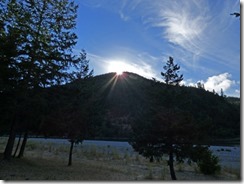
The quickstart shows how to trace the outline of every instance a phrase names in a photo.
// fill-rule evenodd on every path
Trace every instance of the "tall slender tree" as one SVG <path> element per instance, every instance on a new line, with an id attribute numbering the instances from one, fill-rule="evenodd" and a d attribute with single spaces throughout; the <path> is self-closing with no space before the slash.
<path id="1" fill-rule="evenodd" d="M 166 72 L 161 72 L 161 74 L 164 80 L 167 85 L 169 84 L 170 85 L 179 85 L 179 84 L 183 79 L 183 75 L 178 75 L 178 74 L 180 67 L 178 64 L 174 64 L 174 61 L 172 57 L 169 57 L 169 59 L 166 64 L 163 68 L 165 71 Z"/>
<path id="2" fill-rule="evenodd" d="M 45 134 L 49 134 L 57 136 L 64 136 L 70 141 L 70 146 L 68 166 L 72 166 L 72 156 L 74 144 L 82 143 L 89 131 L 90 126 L 89 115 L 89 110 L 92 106 L 91 99 L 92 93 L 91 95 L 89 87 L 86 83 L 86 81 L 93 76 L 93 70 L 89 70 L 89 60 L 87 60 L 86 55 L 84 50 L 82 50 L 80 56 L 76 59 L 80 60 L 80 67 L 76 68 L 78 71 L 73 73 L 71 77 L 74 81 L 70 83 L 65 85 L 55 86 L 54 88 L 50 88 L 49 96 L 52 100 L 49 104 L 48 102 L 49 108 L 53 110 L 47 114 L 45 122 L 42 125 L 42 130 Z"/>
<path id="3" fill-rule="evenodd" d="M 178 85 L 183 79 L 183 75 L 178 75 L 180 67 L 173 63 L 173 58 L 170 57 L 167 63 L 163 68 L 167 71 L 161 73 L 164 78 L 167 85 L 163 91 L 160 88 L 148 101 L 148 106 L 137 114 L 132 125 L 133 135 L 130 143 L 137 152 L 152 161 L 155 159 L 160 160 L 163 155 L 168 155 L 168 163 L 170 174 L 173 181 L 177 179 L 174 168 L 174 161 L 183 162 L 186 158 L 190 161 L 202 160 L 200 155 L 196 156 L 195 154 L 196 144 L 206 139 L 203 130 L 210 130 L 198 120 L 192 111 L 185 107 L 190 105 L 187 99 L 189 94 L 180 87 L 170 85 Z M 161 95 L 164 94 L 165 98 Z M 156 88 L 155 84 L 153 87 Z"/>
<path id="4" fill-rule="evenodd" d="M 13 118 L 12 118 L 10 134 L 4 153 L 4 159 L 10 159 L 14 143 L 15 135 L 15 129 L 18 117 L 18 110 L 24 102 L 19 101 L 18 98 L 26 97 L 30 90 L 42 87 L 48 87 L 57 84 L 61 84 L 71 80 L 70 76 L 73 71 L 67 69 L 78 67 L 80 60 L 73 56 L 72 50 L 76 43 L 77 37 L 74 31 L 76 24 L 77 10 L 78 6 L 73 1 L 61 0 L 54 1 L 46 0 L 6 0 L 0 4 L 0 34 L 1 44 L 0 48 L 1 70 L 7 69 L 6 71 L 0 74 L 0 89 L 1 93 L 8 93 L 10 90 L 16 97 L 12 104 Z"/>
<path id="5" fill-rule="evenodd" d="M 147 158 L 150 158 L 150 161 L 157 160 L 161 160 L 163 155 L 168 155 L 168 163 L 170 174 L 173 181 L 177 179 L 174 168 L 174 163 L 175 157 L 179 162 L 186 158 L 190 158 L 190 151 L 193 146 L 194 139 L 196 139 L 196 127 L 194 123 L 194 118 L 188 113 L 183 111 L 171 109 L 160 108 L 158 109 L 152 108 L 148 111 L 140 114 L 138 119 L 134 122 L 133 127 L 134 136 L 133 137 L 131 143 L 134 149 Z"/>

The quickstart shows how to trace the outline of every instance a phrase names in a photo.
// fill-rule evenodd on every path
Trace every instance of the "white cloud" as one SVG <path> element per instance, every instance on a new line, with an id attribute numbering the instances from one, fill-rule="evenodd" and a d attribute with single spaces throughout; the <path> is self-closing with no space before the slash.
<path id="1" fill-rule="evenodd" d="M 180 82 L 180 86 L 181 85 L 187 86 L 196 87 L 196 85 L 193 81 L 192 79 L 184 79 L 184 80 Z"/>
<path id="2" fill-rule="evenodd" d="M 224 91 L 228 90 L 235 82 L 231 80 L 230 81 L 231 76 L 232 75 L 228 73 L 225 73 L 221 74 L 214 76 L 209 77 L 205 83 L 204 84 L 205 89 L 211 91 L 215 90 L 218 93 L 220 93 L 221 89 Z"/>
<path id="3" fill-rule="evenodd" d="M 204 8 L 204 4 L 200 5 L 196 4 L 189 0 L 185 1 L 174 1 L 163 3 L 164 5 L 159 6 L 161 10 L 158 10 L 158 18 L 153 21 L 152 26 L 162 27 L 163 35 L 164 39 L 165 38 L 170 42 L 177 45 L 182 47 L 190 52 L 199 53 L 201 49 L 197 43 L 201 36 L 204 30 L 207 26 L 207 21 L 208 23 L 209 15 L 208 17 Z"/>
<path id="4" fill-rule="evenodd" d="M 152 61 L 156 61 L 153 63 L 157 64 L 158 58 L 149 54 L 145 52 L 141 52 L 141 53 L 134 50 L 128 48 L 124 48 L 120 47 L 118 52 L 114 51 L 114 56 L 108 55 L 110 56 L 99 55 L 101 54 L 88 53 L 88 58 L 90 61 L 91 68 L 96 65 L 94 72 L 96 75 L 111 72 L 116 72 L 118 65 L 119 65 L 124 68 L 122 69 L 125 71 L 136 73 L 140 75 L 150 79 L 153 77 L 157 79 L 160 79 L 157 77 L 157 73 L 153 68 L 153 66 Z"/>
<path id="5" fill-rule="evenodd" d="M 182 85 L 194 87 L 198 87 L 197 83 L 199 82 L 204 85 L 204 89 L 211 92 L 214 90 L 216 93 L 220 94 L 222 89 L 225 95 L 229 96 L 240 97 L 240 91 L 239 89 L 240 85 L 239 81 L 231 80 L 232 76 L 232 75 L 226 72 L 218 75 L 216 75 L 209 77 L 205 80 L 200 80 L 196 81 L 192 79 L 184 79 L 181 83 Z"/>
<path id="6" fill-rule="evenodd" d="M 234 29 L 231 27 L 235 26 L 238 20 L 230 16 L 230 12 L 239 11 L 239 1 L 219 0 L 212 1 L 200 0 L 188 0 L 184 1 L 176 0 L 145 0 L 141 1 L 137 0 L 126 1 L 120 0 L 124 3 L 120 13 L 123 12 L 123 17 L 130 15 L 131 19 L 140 17 L 144 24 L 150 27 L 156 27 L 161 28 L 162 39 L 167 40 L 176 52 L 175 55 L 179 54 L 179 58 L 186 57 L 188 62 L 196 62 L 203 58 L 207 61 L 215 62 L 229 67 L 233 69 L 239 67 L 240 56 L 238 54 L 239 51 L 240 53 L 238 32 L 234 33 L 238 27 Z M 133 11 L 128 7 L 136 1 Z M 203 66 L 205 63 L 196 63 L 192 66 L 197 67 L 201 64 Z M 204 67 L 206 69 L 209 67 Z"/>
<path id="7" fill-rule="evenodd" d="M 189 55 L 193 58 L 189 61 L 193 61 L 203 57 L 209 60 L 214 60 L 214 61 L 234 68 L 238 66 L 239 58 L 238 54 L 239 50 L 238 38 L 233 32 L 232 26 L 238 21 L 229 15 L 233 10 L 238 11 L 238 1 L 218 0 L 212 2 L 204 0 L 189 0 L 185 1 L 173 0 L 161 0 L 156 1 L 152 1 L 151 5 L 143 5 L 148 7 L 143 7 L 151 13 L 147 13 L 146 20 L 145 22 L 153 27 L 161 27 L 162 38 L 173 44 L 175 50 L 184 49 L 184 55 L 188 57 Z"/>

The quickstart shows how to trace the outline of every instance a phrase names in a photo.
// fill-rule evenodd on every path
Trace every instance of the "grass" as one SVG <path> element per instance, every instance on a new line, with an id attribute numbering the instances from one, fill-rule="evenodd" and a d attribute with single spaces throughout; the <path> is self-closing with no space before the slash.
<path id="1" fill-rule="evenodd" d="M 14 158 L 9 162 L 0 162 L 0 180 L 64 180 L 73 181 L 77 180 L 84 181 L 133 181 L 138 180 L 142 181 L 149 180 L 171 180 L 167 163 L 167 159 L 166 157 L 160 162 L 151 163 L 141 156 L 136 153 L 132 153 L 127 150 L 122 151 L 110 146 L 104 147 L 93 145 L 77 145 L 74 147 L 73 158 L 73 164 L 71 167 L 67 167 L 69 150 L 69 144 L 65 145 L 61 144 L 49 143 L 28 140 L 26 147 L 26 151 L 23 159 Z M 190 166 L 186 164 L 177 165 L 177 162 L 175 166 L 176 175 L 179 180 L 235 180 L 240 179 L 240 172 L 226 168 L 217 176 L 207 176 L 198 172 L 194 164 Z M 0 153 L 3 152 L 6 140 L 0 139 Z"/>
<path id="2" fill-rule="evenodd" d="M 73 164 L 73 166 L 69 167 L 65 165 L 61 162 L 53 159 L 47 160 L 49 159 L 45 159 L 37 158 L 39 159 L 29 158 L 25 158 L 23 159 L 15 159 L 9 163 L 6 163 L 5 166 L 0 168 L 1 179 L 8 180 L 87 180 L 91 181 L 102 180 L 118 180 L 126 178 L 126 173 L 118 172 L 116 169 L 107 167 L 103 164 L 85 163 Z"/>
<path id="3" fill-rule="evenodd" d="M 228 175 L 232 175 L 237 176 L 235 177 L 239 180 L 241 180 L 241 175 L 240 170 L 229 167 L 224 167 L 222 170 L 224 171 L 222 172 Z"/>

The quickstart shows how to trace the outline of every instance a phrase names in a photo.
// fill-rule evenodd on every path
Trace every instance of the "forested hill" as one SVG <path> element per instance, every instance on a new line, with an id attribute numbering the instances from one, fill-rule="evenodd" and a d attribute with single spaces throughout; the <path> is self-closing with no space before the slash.
<path id="1" fill-rule="evenodd" d="M 69 85 L 79 89 L 86 95 L 86 101 L 90 101 L 89 114 L 91 122 L 93 126 L 92 136 L 98 138 L 109 138 L 118 139 L 129 138 L 132 132 L 131 125 L 137 119 L 144 119 L 146 112 L 153 111 L 159 113 L 164 114 L 165 110 L 172 109 L 177 110 L 190 115 L 198 125 L 203 127 L 202 131 L 214 138 L 235 138 L 240 136 L 240 103 L 237 103 L 235 99 L 233 104 L 233 99 L 229 99 L 207 91 L 193 87 L 173 86 L 167 85 L 154 80 L 150 80 L 129 72 L 125 72 L 121 75 L 117 75 L 114 73 L 110 73 L 90 78 L 85 80 L 79 81 Z"/>
<path id="2" fill-rule="evenodd" d="M 84 79 L 77 80 L 69 84 L 44 89 L 42 88 L 30 91 L 28 96 L 17 99 L 24 102 L 18 108 L 18 123 L 16 128 L 16 132 L 20 133 L 28 130 L 29 134 L 50 137 L 50 136 L 61 137 L 65 137 L 71 139 L 106 139 L 127 140 L 131 138 L 135 126 L 146 122 L 153 126 L 157 123 L 164 123 L 165 129 L 172 123 L 175 127 L 171 128 L 172 133 L 177 135 L 182 133 L 181 128 L 188 133 L 195 130 L 199 138 L 206 135 L 212 140 L 219 139 L 228 139 L 233 138 L 237 141 L 240 137 L 240 103 L 238 103 L 239 98 L 225 98 L 199 88 L 167 85 L 154 80 L 150 80 L 133 73 L 124 72 L 121 76 L 114 73 L 110 73 Z M 0 134 L 7 134 L 9 130 L 8 126 L 13 113 L 12 103 L 5 103 L 7 106 L 2 106 L 0 124 Z M 189 120 L 196 128 L 196 130 L 188 129 L 185 123 Z M 8 102 L 13 96 L 4 97 L 2 93 L 1 100 Z"/>

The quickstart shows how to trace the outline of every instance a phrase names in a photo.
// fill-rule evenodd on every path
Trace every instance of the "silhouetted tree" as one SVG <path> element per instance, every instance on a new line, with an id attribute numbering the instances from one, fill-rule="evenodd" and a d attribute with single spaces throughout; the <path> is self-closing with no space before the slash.
<path id="1" fill-rule="evenodd" d="M 89 70 L 89 62 L 86 57 L 86 54 L 84 50 L 80 53 L 79 61 L 80 65 L 81 66 L 77 67 L 78 71 L 72 76 L 75 77 L 76 82 L 71 87 L 72 89 L 73 87 L 76 92 L 76 94 L 71 94 L 70 99 L 69 97 L 67 103 L 70 106 L 66 106 L 64 115 L 67 119 L 66 124 L 67 137 L 71 143 L 70 148 L 68 166 L 72 166 L 72 158 L 73 148 L 74 144 L 77 144 L 82 143 L 86 136 L 88 135 L 90 126 L 88 109 L 90 109 L 90 103 L 92 94 L 89 88 L 86 84 L 86 80 L 92 77 L 93 77 L 93 70 Z"/>
<path id="2" fill-rule="evenodd" d="M 197 88 L 201 89 L 205 89 L 204 84 L 199 81 L 198 83 L 197 81 Z"/>
<path id="3" fill-rule="evenodd" d="M 148 112 L 144 112 L 139 115 L 137 120 L 133 124 L 133 129 L 134 135 L 130 143 L 134 149 L 147 158 L 150 158 L 150 161 L 156 160 L 160 160 L 164 154 L 169 156 L 168 163 L 172 180 L 176 180 L 176 177 L 174 169 L 174 155 L 177 161 L 182 161 L 186 158 L 190 158 L 190 151 L 193 146 L 194 140 L 196 140 L 197 134 L 196 128 L 193 117 L 189 113 L 182 111 L 174 109 L 156 108 L 158 109 L 152 109 Z"/>
<path id="4" fill-rule="evenodd" d="M 179 83 L 183 80 L 183 76 L 182 73 L 179 77 L 178 73 L 180 68 L 180 66 L 176 64 L 175 65 L 172 57 L 171 57 L 169 57 L 169 59 L 166 64 L 163 68 L 164 68 L 165 72 L 161 72 L 161 74 L 166 84 L 175 85 L 179 85 Z"/>
<path id="5" fill-rule="evenodd" d="M 207 111 L 202 117 L 201 115 L 201 111 L 197 110 L 198 106 L 195 106 L 196 102 L 191 101 L 193 94 L 188 88 L 177 86 L 168 86 L 165 88 L 159 88 L 155 85 L 153 85 L 150 94 L 152 95 L 150 99 L 146 99 L 148 104 L 134 117 L 136 117 L 132 125 L 133 135 L 130 143 L 136 151 L 152 161 L 155 159 L 160 160 L 164 154 L 168 155 L 168 162 L 170 173 L 172 180 L 176 180 L 177 179 L 174 168 L 174 161 L 183 162 L 187 158 L 189 162 L 194 160 L 193 154 L 196 145 L 203 143 L 207 144 L 210 138 L 208 131 L 212 128 L 208 125 L 211 125 L 211 118 L 205 119 L 210 116 Z M 170 84 L 170 76 L 174 76 L 166 73 L 164 76 L 166 77 L 166 84 Z M 206 90 L 195 90 L 200 97 L 202 93 L 206 94 Z M 201 159 L 199 154 L 196 158 Z M 170 69 L 168 73 L 172 73 Z M 177 82 L 181 81 L 176 79 Z M 176 69 L 180 69 L 177 66 Z M 173 65 L 171 60 L 171 65 Z"/>
<path id="6" fill-rule="evenodd" d="M 84 94 L 84 89 L 81 89 L 76 96 L 73 96 L 67 99 L 70 101 L 64 104 L 67 104 L 65 108 L 62 116 L 65 116 L 65 133 L 70 142 L 70 148 L 68 166 L 72 166 L 72 158 L 73 148 L 74 144 L 78 144 L 83 142 L 83 141 L 87 136 L 89 132 L 90 125 L 89 118 L 89 111 L 88 113 L 89 106 L 89 102 L 90 94 Z"/>
<path id="7" fill-rule="evenodd" d="M 94 73 L 93 69 L 91 70 L 90 71 L 89 64 L 89 60 L 87 59 L 87 55 L 84 49 L 82 49 L 80 53 L 79 58 L 78 56 L 76 60 L 77 64 L 74 66 L 75 70 L 70 74 L 70 77 L 73 81 L 79 79 L 86 79 L 93 76 L 93 71 Z"/>
<path id="8" fill-rule="evenodd" d="M 23 0 L 25 1 L 18 0 L 14 1 L 10 0 L 6 0 L 5 2 L 0 4 L 0 26 L 1 42 L 0 51 L 1 65 L 7 71 L 0 74 L 0 91 L 3 93 L 7 93 L 11 90 L 15 97 L 12 104 L 13 117 L 11 121 L 9 137 L 4 153 L 4 158 L 10 160 L 15 138 L 15 131 L 18 117 L 18 111 L 25 102 L 21 102 L 19 98 L 28 96 L 29 91 L 39 87 L 47 87 L 56 84 L 60 84 L 70 80 L 70 76 L 73 71 L 67 69 L 79 65 L 79 60 L 75 59 L 72 53 L 72 49 L 76 42 L 77 37 L 73 30 L 76 24 L 75 20 L 77 15 L 76 12 L 78 7 L 73 1 L 59 0 L 53 2 L 46 0 L 37 1 Z"/>
<path id="9" fill-rule="evenodd" d="M 22 134 L 20 132 L 17 145 L 15 149 L 15 151 L 13 155 L 13 157 L 17 157 L 16 156 L 20 143 Z"/>
<path id="10" fill-rule="evenodd" d="M 34 89 L 29 92 L 29 95 L 25 101 L 25 103 L 22 103 L 22 107 L 18 112 L 20 113 L 19 117 L 21 122 L 17 122 L 17 131 L 24 134 L 23 139 L 18 156 L 18 158 L 22 158 L 24 155 L 25 146 L 26 146 L 29 133 L 36 134 L 36 136 L 39 132 L 39 128 L 41 123 L 44 118 L 47 106 L 47 102 L 45 99 L 45 90 L 43 89 Z"/>
<path id="11" fill-rule="evenodd" d="M 72 156 L 74 144 L 82 143 L 85 137 L 88 135 L 90 126 L 89 115 L 89 110 L 91 105 L 90 100 L 92 95 L 89 89 L 89 85 L 86 85 L 86 81 L 92 77 L 92 71 L 89 71 L 89 61 L 88 63 L 84 57 L 80 62 L 86 61 L 81 67 L 78 76 L 75 81 L 65 85 L 55 87 L 50 89 L 49 96 L 48 98 L 52 99 L 49 104 L 49 109 L 53 110 L 47 114 L 46 119 L 41 128 L 45 135 L 50 135 L 61 136 L 66 138 L 70 141 L 70 146 L 68 166 L 72 166 Z M 75 75 L 72 77 L 76 77 Z"/>
<path id="12" fill-rule="evenodd" d="M 18 156 L 18 158 L 22 158 L 24 156 L 24 152 L 28 137 L 28 132 L 27 130 L 24 134 L 23 141 L 22 142 Z"/>

